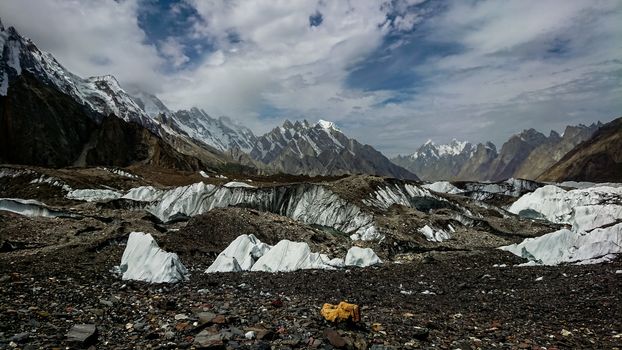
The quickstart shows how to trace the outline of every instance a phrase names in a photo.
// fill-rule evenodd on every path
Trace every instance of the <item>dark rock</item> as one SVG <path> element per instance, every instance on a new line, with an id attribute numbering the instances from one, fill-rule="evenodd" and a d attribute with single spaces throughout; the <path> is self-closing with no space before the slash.
<path id="1" fill-rule="evenodd" d="M 336 348 L 344 348 L 347 344 L 344 338 L 339 335 L 339 333 L 333 329 L 329 328 L 325 329 L 323 334 L 325 338 L 329 341 L 330 344 Z"/>
<path id="2" fill-rule="evenodd" d="M 74 325 L 66 335 L 67 341 L 70 342 L 74 342 L 84 346 L 89 345 L 96 343 L 98 334 L 97 328 L 95 324 L 77 324 L 79 325 Z"/>

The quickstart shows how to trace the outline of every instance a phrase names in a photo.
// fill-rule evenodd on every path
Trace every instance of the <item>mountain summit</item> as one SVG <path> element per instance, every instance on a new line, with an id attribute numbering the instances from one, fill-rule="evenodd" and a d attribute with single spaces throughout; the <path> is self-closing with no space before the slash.
<path id="1" fill-rule="evenodd" d="M 322 120 L 312 125 L 306 120 L 293 122 L 286 120 L 282 126 L 278 127 L 258 138 L 249 155 L 254 159 L 267 165 L 275 171 L 293 174 L 322 175 L 337 175 L 362 173 L 410 179 L 417 179 L 416 175 L 401 167 L 391 163 L 386 157 L 369 145 L 364 145 L 342 133 L 332 122 Z"/>

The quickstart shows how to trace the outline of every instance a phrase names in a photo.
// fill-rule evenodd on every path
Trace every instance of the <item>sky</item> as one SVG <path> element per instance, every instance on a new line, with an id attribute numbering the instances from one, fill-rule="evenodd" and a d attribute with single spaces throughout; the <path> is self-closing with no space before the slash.
<path id="1" fill-rule="evenodd" d="M 344 133 L 389 155 L 412 153 L 428 139 L 444 144 L 454 138 L 474 142 L 492 141 L 499 146 L 512 135 L 530 127 L 545 133 L 552 129 L 562 132 L 566 125 L 610 120 L 622 115 L 622 1 L 618 0 L 426 0 L 116 0 L 0 0 L 0 17 L 5 25 L 14 25 L 21 34 L 31 38 L 40 49 L 51 52 L 66 68 L 81 76 L 113 74 L 126 89 L 155 93 L 170 109 L 202 108 L 213 117 L 227 115 L 261 135 L 286 120 L 333 120 Z"/>

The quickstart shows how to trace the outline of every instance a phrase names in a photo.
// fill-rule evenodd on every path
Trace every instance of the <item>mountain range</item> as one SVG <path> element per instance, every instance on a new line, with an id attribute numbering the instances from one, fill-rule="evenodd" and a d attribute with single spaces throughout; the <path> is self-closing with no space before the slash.
<path id="1" fill-rule="evenodd" d="M 12 27 L 5 29 L 0 22 L 0 45 L 2 52 L 0 59 L 0 120 L 2 140 L 0 144 L 0 162 L 51 166 L 86 165 L 111 165 L 126 166 L 134 163 L 211 171 L 228 170 L 259 172 L 281 172 L 311 175 L 340 175 L 350 173 L 364 173 L 412 179 L 418 179 L 414 174 L 394 164 L 371 146 L 362 144 L 346 136 L 329 123 L 321 122 L 313 126 L 305 122 L 294 125 L 289 122 L 260 137 L 226 117 L 214 118 L 198 108 L 186 110 L 172 111 L 154 95 L 139 91 L 126 92 L 111 75 L 82 78 L 67 70 L 49 53 L 39 50 L 31 40 L 22 36 Z"/>
<path id="2" fill-rule="evenodd" d="M 417 180 L 501 180 L 511 177 L 531 179 L 596 178 L 614 178 L 619 158 L 614 151 L 619 148 L 603 146 L 607 141 L 616 145 L 620 125 L 613 123 L 601 132 L 602 124 L 568 126 L 562 135 L 553 131 L 547 136 L 533 129 L 526 130 L 509 138 L 499 150 L 491 142 L 476 144 L 454 140 L 445 146 L 428 141 L 412 154 L 389 159 L 372 147 L 348 137 L 331 122 L 287 121 L 263 135 L 257 136 L 249 129 L 226 117 L 215 118 L 198 108 L 173 111 L 154 95 L 137 90 L 126 91 L 112 75 L 82 78 L 66 69 L 49 53 L 39 50 L 31 40 L 22 36 L 12 27 L 6 29 L 0 24 L 0 162 L 58 167 L 72 166 L 107 165 L 125 166 L 140 164 L 189 170 L 249 172 L 266 174 L 279 173 L 311 175 L 340 175 L 361 173 Z M 588 168 L 578 169 L 576 164 L 589 164 Z"/>
<path id="3" fill-rule="evenodd" d="M 411 155 L 393 157 L 393 162 L 410 170 L 426 180 L 498 181 L 512 177 L 516 178 L 535 179 L 560 160 L 569 152 L 582 142 L 588 140 L 602 126 L 601 122 L 590 125 L 567 126 L 562 136 L 553 130 L 547 136 L 533 129 L 525 130 L 518 134 L 510 136 L 498 152 L 495 145 L 490 142 L 474 145 L 468 142 L 453 140 L 448 144 L 442 144 L 438 145 L 431 141 L 427 142 Z"/>

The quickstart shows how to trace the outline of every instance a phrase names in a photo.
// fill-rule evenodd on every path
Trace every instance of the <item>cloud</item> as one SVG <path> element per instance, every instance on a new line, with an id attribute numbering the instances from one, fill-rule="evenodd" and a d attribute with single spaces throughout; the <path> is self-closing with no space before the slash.
<path id="1" fill-rule="evenodd" d="M 159 68 L 164 62 L 153 45 L 145 44 L 146 38 L 144 32 L 138 27 L 136 15 L 139 4 L 135 0 L 119 1 L 70 1 L 52 0 L 48 1 L 26 0 L 0 1 L 0 14 L 5 25 L 14 25 L 21 34 L 31 38 L 42 50 L 52 52 L 59 61 L 73 72 L 81 76 L 114 74 L 123 85 L 135 85 L 145 89 L 156 90 L 160 82 Z"/>
<path id="2" fill-rule="evenodd" d="M 160 51 L 166 58 L 170 59 L 173 66 L 177 68 L 190 61 L 190 58 L 184 54 L 185 47 L 174 38 L 170 37 L 160 43 Z"/>
<path id="3" fill-rule="evenodd" d="M 137 0 L 113 1 L 9 0 L 0 2 L 2 20 L 33 39 L 39 47 L 54 54 L 69 69 L 82 76 L 114 74 L 123 85 L 155 93 L 173 109 L 198 106 L 215 116 L 226 115 L 238 120 L 260 134 L 286 119 L 332 119 L 347 133 L 390 154 L 411 152 L 429 138 L 441 143 L 455 138 L 502 143 L 511 134 L 532 126 L 539 130 L 559 129 L 568 124 L 612 119 L 622 110 L 622 26 L 618 24 L 622 9 L 619 1 L 459 1 L 383 0 L 332 1 L 312 0 L 184 0 L 163 4 Z"/>

